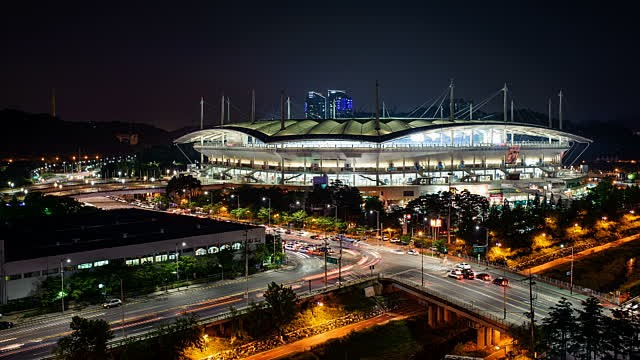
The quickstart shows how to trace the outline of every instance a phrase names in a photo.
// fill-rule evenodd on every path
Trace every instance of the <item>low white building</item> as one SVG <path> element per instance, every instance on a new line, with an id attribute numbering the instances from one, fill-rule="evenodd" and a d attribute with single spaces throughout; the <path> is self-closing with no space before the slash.
<path id="1" fill-rule="evenodd" d="M 246 243 L 251 251 L 258 244 L 265 243 L 265 232 L 264 227 L 216 221 L 210 219 L 131 209 L 106 211 L 100 214 L 70 216 L 62 218 L 50 217 L 39 218 L 37 223 L 27 223 L 23 221 L 13 221 L 3 224 L 0 234 L 0 300 L 4 305 L 7 301 L 32 296 L 41 281 L 48 276 L 59 276 L 63 270 L 66 275 L 76 271 L 107 265 L 110 261 L 122 261 L 131 266 L 147 263 L 175 261 L 175 255 L 202 255 L 215 253 L 225 248 L 240 249 Z"/>

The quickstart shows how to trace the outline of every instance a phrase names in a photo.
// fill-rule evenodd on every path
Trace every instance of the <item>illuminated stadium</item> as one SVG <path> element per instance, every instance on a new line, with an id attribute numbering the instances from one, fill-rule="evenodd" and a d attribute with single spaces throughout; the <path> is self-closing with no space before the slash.
<path id="1" fill-rule="evenodd" d="M 384 118 L 380 119 L 273 120 L 229 124 L 193 132 L 176 139 L 177 144 L 191 143 L 197 151 L 204 155 L 204 163 L 197 173 L 203 183 L 222 182 L 226 183 L 304 186 L 335 180 L 396 201 L 409 199 L 419 195 L 445 189 L 450 186 L 488 195 L 495 189 L 523 186 L 551 190 L 556 186 L 559 193 L 567 188 L 567 182 L 584 177 L 581 171 L 568 170 L 592 141 L 586 138 L 548 127 L 515 122 L 471 120 Z"/>

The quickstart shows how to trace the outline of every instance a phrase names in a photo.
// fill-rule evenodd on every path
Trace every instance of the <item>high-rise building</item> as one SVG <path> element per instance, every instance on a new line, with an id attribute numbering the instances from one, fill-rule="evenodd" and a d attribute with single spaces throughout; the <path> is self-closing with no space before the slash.
<path id="1" fill-rule="evenodd" d="M 327 107 L 326 105 L 327 111 L 326 118 L 348 118 L 353 116 L 353 102 L 351 97 L 347 95 L 346 91 L 340 90 L 328 90 L 328 94 L 326 99 Z"/>
<path id="2" fill-rule="evenodd" d="M 309 91 L 305 103 L 305 117 L 308 119 L 326 119 L 326 113 L 327 105 L 325 97 L 319 93 L 313 91 Z"/>

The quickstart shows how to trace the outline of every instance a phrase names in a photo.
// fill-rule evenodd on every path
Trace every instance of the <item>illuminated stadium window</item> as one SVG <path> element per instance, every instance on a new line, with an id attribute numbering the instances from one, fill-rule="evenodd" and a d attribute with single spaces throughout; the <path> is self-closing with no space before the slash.
<path id="1" fill-rule="evenodd" d="M 97 261 L 93 263 L 94 267 L 104 266 L 105 265 L 109 264 L 109 260 L 104 260 L 100 261 Z"/>
<path id="2" fill-rule="evenodd" d="M 217 247 L 213 246 L 208 248 L 208 253 L 210 254 L 214 254 L 220 251 L 219 250 Z"/>
<path id="3" fill-rule="evenodd" d="M 220 245 L 220 249 L 221 251 L 226 249 L 230 249 L 230 246 L 227 244 L 225 244 L 221 246 Z"/>
<path id="4" fill-rule="evenodd" d="M 140 263 L 143 264 L 149 262 L 149 263 L 153 263 L 153 257 L 151 256 L 147 257 L 144 257 L 140 259 Z"/>
<path id="5" fill-rule="evenodd" d="M 81 264 L 77 265 L 77 268 L 80 269 L 87 269 L 92 268 L 93 264 L 91 263 L 83 263 L 85 264 Z"/>
<path id="6" fill-rule="evenodd" d="M 204 248 L 199 248 L 195 251 L 195 255 L 198 256 L 206 255 L 207 253 L 206 249 Z"/>
<path id="7" fill-rule="evenodd" d="M 158 262 L 167 261 L 168 257 L 166 254 L 162 254 L 164 255 L 156 255 L 155 258 L 155 262 Z"/>
<path id="8" fill-rule="evenodd" d="M 175 260 L 176 256 L 175 254 L 169 254 L 168 257 L 169 260 Z"/>
<path id="9" fill-rule="evenodd" d="M 135 265 L 139 265 L 139 259 L 129 259 L 131 260 L 126 260 L 126 265 L 134 266 Z"/>
<path id="10" fill-rule="evenodd" d="M 242 247 L 241 243 L 235 243 L 232 245 L 232 249 L 234 250 L 238 250 L 242 248 Z"/>

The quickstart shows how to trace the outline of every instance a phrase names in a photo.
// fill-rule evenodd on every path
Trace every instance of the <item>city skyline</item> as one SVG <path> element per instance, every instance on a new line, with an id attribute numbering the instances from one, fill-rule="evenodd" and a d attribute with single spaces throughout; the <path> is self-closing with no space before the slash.
<path id="1" fill-rule="evenodd" d="M 49 113 L 49 92 L 55 87 L 57 115 L 68 121 L 121 121 L 147 123 L 169 130 L 200 124 L 200 96 L 205 97 L 205 123 L 216 123 L 222 93 L 231 98 L 231 122 L 249 119 L 252 88 L 256 90 L 256 112 L 266 117 L 279 116 L 280 90 L 292 98 L 292 118 L 304 118 L 304 98 L 309 89 L 343 89 L 357 101 L 353 111 L 374 111 L 375 80 L 380 81 L 380 95 L 389 110 L 405 113 L 437 96 L 455 79 L 455 97 L 481 101 L 500 89 L 506 81 L 518 107 L 546 113 L 549 97 L 557 113 L 558 91 L 563 90 L 567 120 L 575 122 L 631 119 L 636 113 L 632 87 L 638 79 L 635 54 L 627 49 L 635 37 L 630 11 L 587 4 L 545 7 L 533 2 L 519 3 L 517 7 L 505 2 L 428 5 L 408 2 L 394 7 L 375 2 L 345 3 L 340 10 L 303 5 L 249 7 L 190 3 L 178 7 L 162 2 L 152 5 L 105 6 L 94 12 L 67 4 L 48 4 L 36 7 L 11 3 L 1 36 L 6 44 L 5 66 L 0 70 L 5 86 L 0 89 L 0 108 L 15 108 L 30 112 Z"/>

